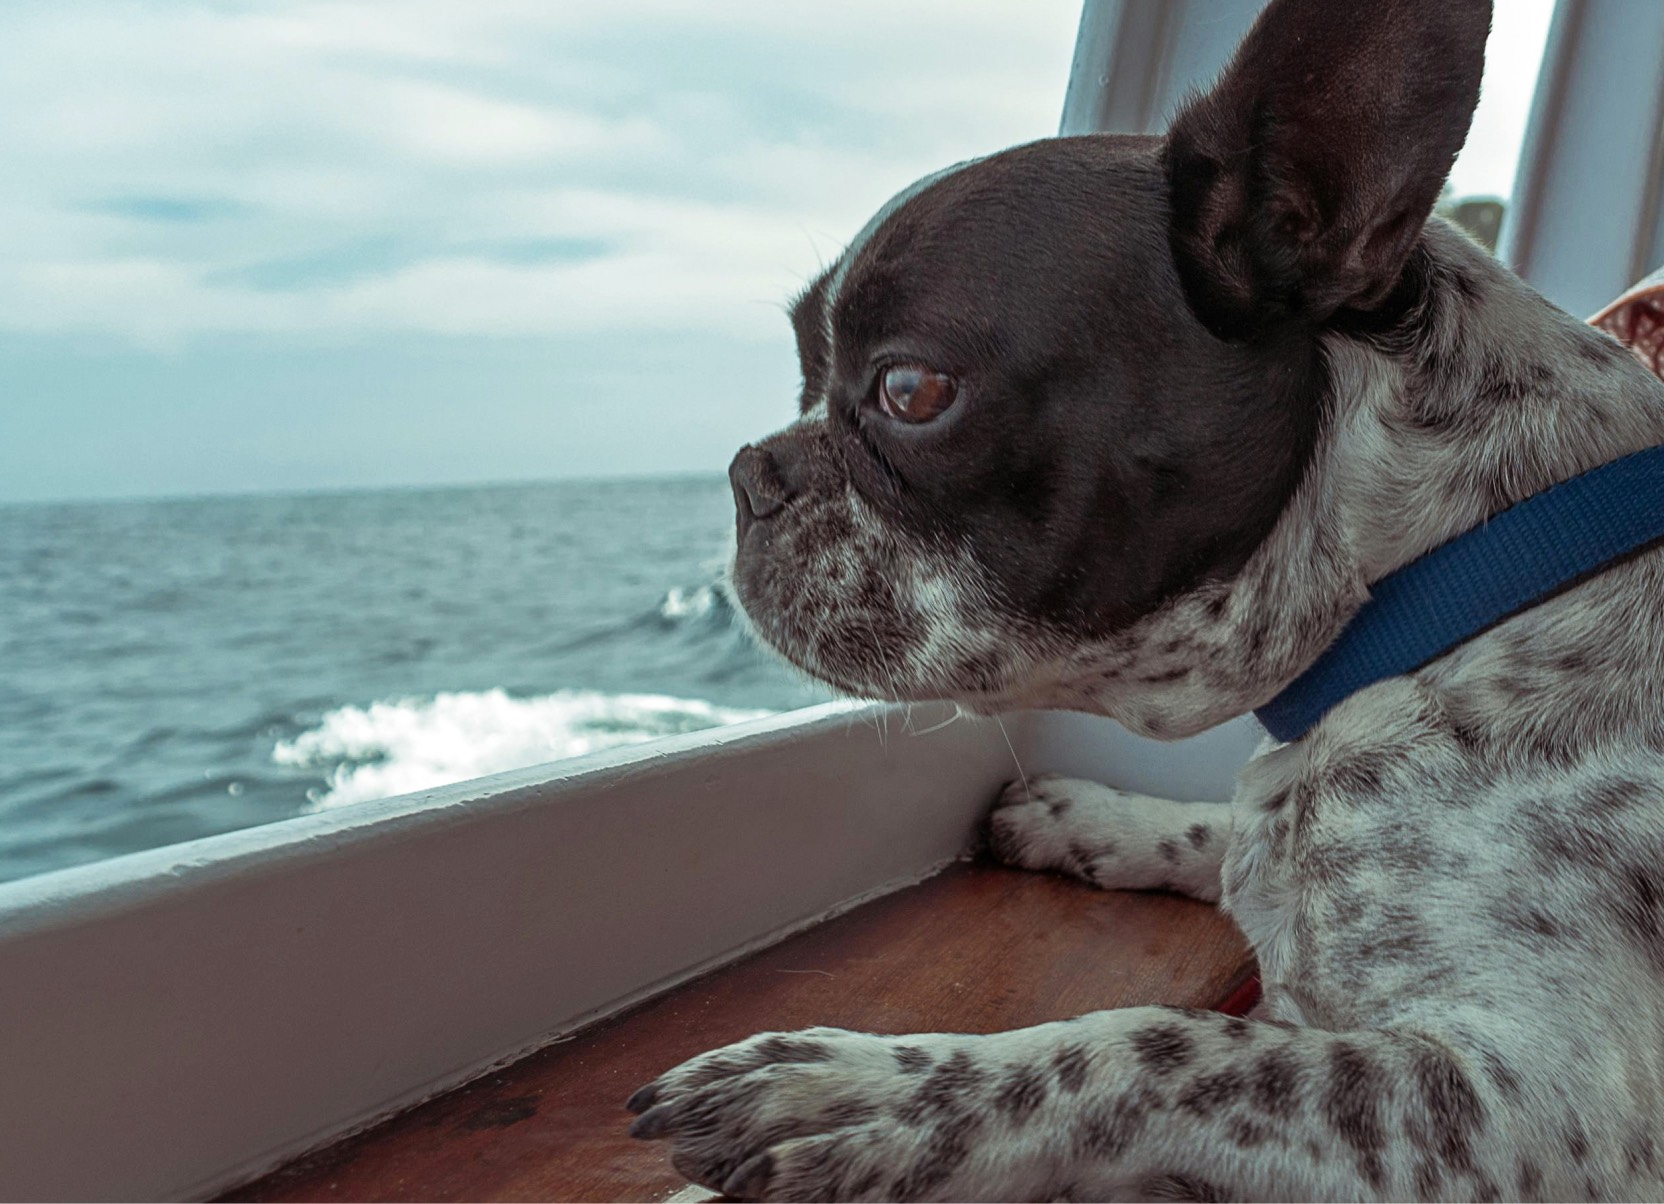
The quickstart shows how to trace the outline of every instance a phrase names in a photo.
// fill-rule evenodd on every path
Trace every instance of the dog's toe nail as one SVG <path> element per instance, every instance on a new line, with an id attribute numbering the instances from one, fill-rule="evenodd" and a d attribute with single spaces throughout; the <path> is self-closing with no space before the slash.
<path id="1" fill-rule="evenodd" d="M 670 1108 L 661 1105 L 650 1109 L 639 1116 L 630 1126 L 628 1132 L 631 1137 L 644 1140 L 656 1139 L 670 1130 Z"/>
<path id="2" fill-rule="evenodd" d="M 1015 859 L 1020 850 L 1014 834 L 1007 825 L 995 822 L 987 825 L 986 834 L 988 852 L 995 860 L 1008 863 Z"/>
<path id="3" fill-rule="evenodd" d="M 631 1095 L 624 1105 L 629 1112 L 639 1115 L 651 1107 L 658 1097 L 659 1093 L 659 1084 L 655 1081 L 640 1088 Z"/>
<path id="4" fill-rule="evenodd" d="M 764 1152 L 749 1159 L 731 1174 L 722 1185 L 722 1193 L 727 1196 L 745 1199 L 761 1199 L 774 1170 L 774 1160 L 771 1154 Z"/>

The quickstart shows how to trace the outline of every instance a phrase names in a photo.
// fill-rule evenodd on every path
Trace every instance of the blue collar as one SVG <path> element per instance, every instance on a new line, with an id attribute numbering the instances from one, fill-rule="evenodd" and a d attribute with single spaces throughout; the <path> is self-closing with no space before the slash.
<path id="1" fill-rule="evenodd" d="M 1284 742 L 1298 740 L 1341 700 L 1373 683 L 1413 671 L 1514 614 L 1664 536 L 1664 450 L 1663 446 L 1638 452 L 1583 473 L 1524 500 L 1374 583 L 1368 600 L 1323 655 L 1281 693 L 1254 712 L 1273 737 Z"/>

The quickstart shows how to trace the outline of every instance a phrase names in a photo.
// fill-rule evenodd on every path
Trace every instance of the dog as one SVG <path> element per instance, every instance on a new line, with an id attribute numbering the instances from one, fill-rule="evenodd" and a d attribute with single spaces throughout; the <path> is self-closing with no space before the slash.
<path id="1" fill-rule="evenodd" d="M 1481 0 L 1273 0 L 1213 89 L 1186 102 L 1165 135 L 1061 138 L 1022 146 L 931 176 L 886 206 L 792 308 L 804 379 L 799 420 L 734 459 L 739 538 L 732 583 L 758 633 L 804 670 L 858 696 L 955 700 L 972 711 L 1056 707 L 1104 714 L 1149 737 L 1182 738 L 1266 703 L 1323 653 L 1385 575 L 1550 485 L 1664 440 L 1664 387 L 1615 340 L 1547 303 L 1432 209 L 1477 103 L 1491 7 Z M 748 1199 L 1660 1199 L 1664 1185 L 1664 553 L 1644 549 L 1412 671 L 1352 693 L 1303 738 L 1261 748 L 1228 804 L 1179 804 L 1058 777 L 1008 788 L 988 821 L 991 850 L 1009 865 L 1074 875 L 1103 888 L 1171 888 L 1225 907 L 1257 951 L 1265 998 L 1251 1018 L 1158 1007 L 1119 1009 L 1007 1033 L 883 1036 L 826 1029 L 763 1035 L 676 1066 L 631 1098 L 636 1136 L 665 1139 L 688 1178 Z"/>

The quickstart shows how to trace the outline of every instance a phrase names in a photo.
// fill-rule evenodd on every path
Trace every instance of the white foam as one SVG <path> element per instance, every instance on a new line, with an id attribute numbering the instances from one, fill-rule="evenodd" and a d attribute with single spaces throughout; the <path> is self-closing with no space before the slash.
<path id="1" fill-rule="evenodd" d="M 411 698 L 338 708 L 325 714 L 316 727 L 275 745 L 271 759 L 281 765 L 309 768 L 329 767 L 327 789 L 308 792 L 314 810 L 387 797 L 669 735 L 760 717 L 772 712 L 719 706 L 702 700 L 655 695 L 613 695 L 588 691 L 565 691 L 529 698 L 511 698 L 502 688 L 480 692 L 442 692 L 429 699 Z"/>
<path id="2" fill-rule="evenodd" d="M 707 585 L 688 590 L 677 587 L 670 588 L 659 608 L 660 616 L 667 619 L 703 616 L 709 614 L 716 602 L 715 592 L 711 586 Z"/>

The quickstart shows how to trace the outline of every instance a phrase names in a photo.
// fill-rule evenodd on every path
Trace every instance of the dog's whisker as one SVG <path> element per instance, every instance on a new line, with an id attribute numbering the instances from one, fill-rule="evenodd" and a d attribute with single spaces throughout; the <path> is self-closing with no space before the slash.
<path id="1" fill-rule="evenodd" d="M 921 737 L 926 736 L 942 730 L 960 721 L 966 717 L 963 711 L 957 709 L 942 721 L 927 728 L 913 732 L 914 736 Z"/>
<path id="2" fill-rule="evenodd" d="M 1027 775 L 1017 755 L 1013 744 L 1003 722 L 1003 716 L 994 715 L 994 721 L 1006 744 L 1019 778 L 1022 784 L 1026 801 L 1032 802 L 1033 798 Z"/>

